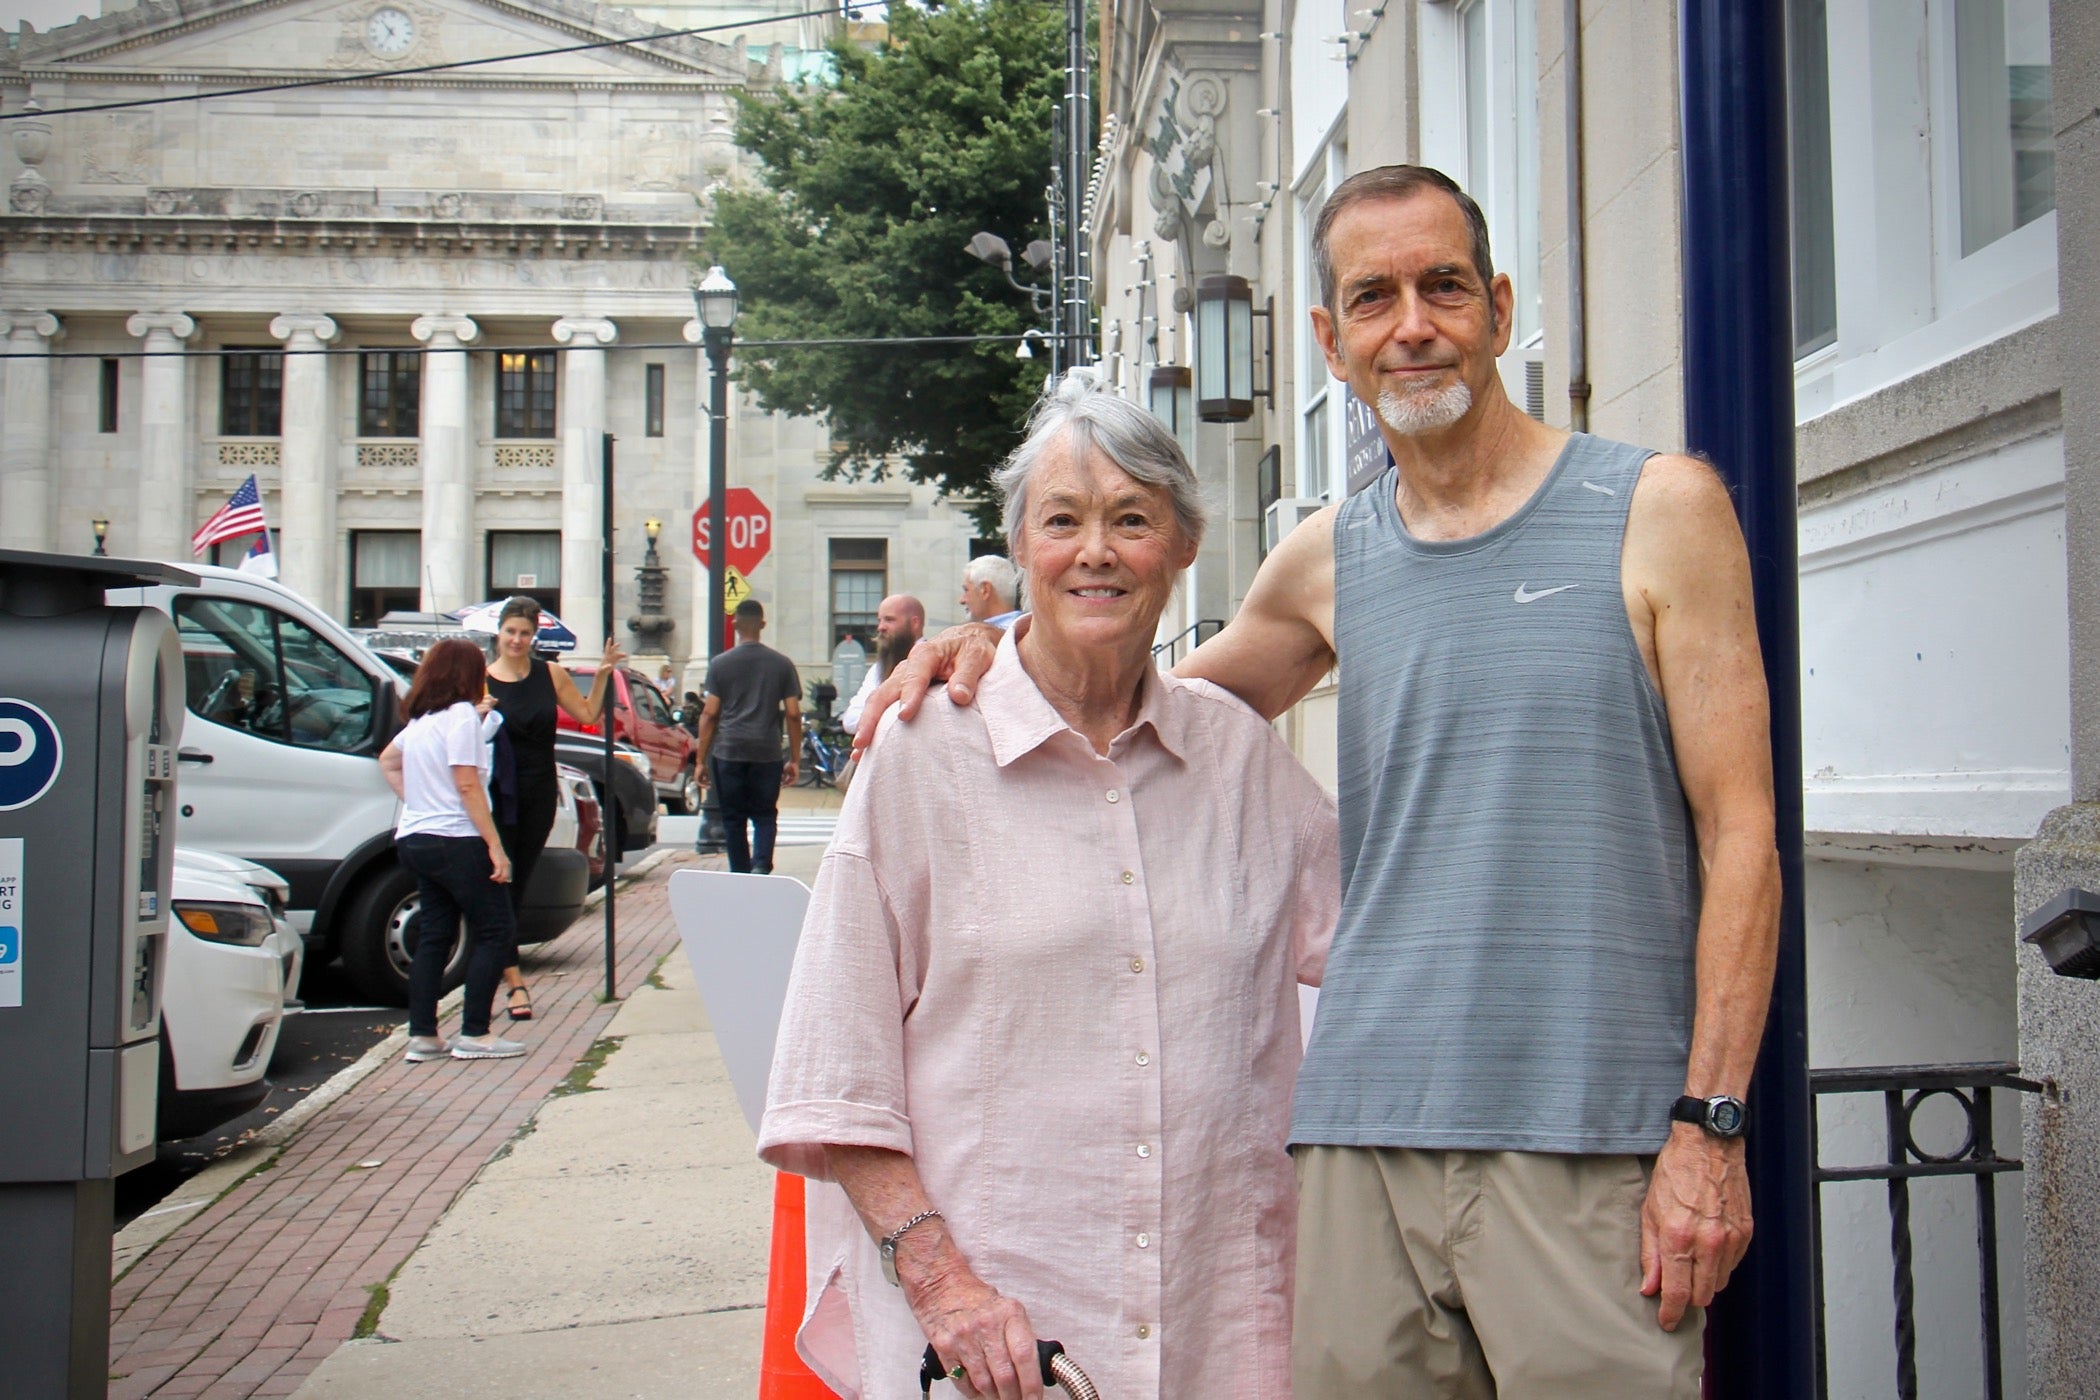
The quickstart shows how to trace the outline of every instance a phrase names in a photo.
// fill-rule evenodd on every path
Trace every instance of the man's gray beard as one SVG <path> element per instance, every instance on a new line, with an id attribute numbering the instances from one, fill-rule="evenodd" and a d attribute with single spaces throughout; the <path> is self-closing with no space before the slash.
<path id="1" fill-rule="evenodd" d="M 1379 416 L 1387 427 L 1405 436 L 1420 435 L 1448 428 L 1463 418 L 1473 405 L 1469 386 L 1460 378 L 1444 389 L 1429 393 L 1408 394 L 1391 387 L 1380 390 L 1377 406 Z"/>

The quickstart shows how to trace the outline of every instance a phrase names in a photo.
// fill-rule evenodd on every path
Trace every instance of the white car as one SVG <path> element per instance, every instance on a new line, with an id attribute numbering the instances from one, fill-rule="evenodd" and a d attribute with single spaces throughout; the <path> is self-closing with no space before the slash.
<path id="1" fill-rule="evenodd" d="M 284 915 L 288 886 L 282 878 L 255 863 L 179 845 L 174 856 L 168 945 L 163 990 L 158 1138 L 166 1142 L 196 1136 L 252 1109 L 269 1092 L 265 1075 L 276 1045 L 288 997 L 295 993 L 303 959 L 303 938 Z"/>

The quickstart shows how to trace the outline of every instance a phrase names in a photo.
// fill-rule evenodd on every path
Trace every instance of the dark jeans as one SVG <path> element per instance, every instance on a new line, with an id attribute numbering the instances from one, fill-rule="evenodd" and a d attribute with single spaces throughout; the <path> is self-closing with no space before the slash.
<path id="1" fill-rule="evenodd" d="M 777 809 L 785 762 L 755 762 L 715 759 L 713 765 L 718 804 L 725 830 L 730 870 L 739 873 L 771 873 L 777 830 Z"/>
<path id="2" fill-rule="evenodd" d="M 470 933 L 461 1032 L 478 1038 L 489 1033 L 492 1002 L 506 960 L 515 944 L 516 924 L 507 889 L 492 880 L 493 869 L 485 841 L 477 837 L 410 835 L 396 841 L 396 854 L 402 865 L 418 878 L 421 903 L 415 919 L 410 981 L 410 1035 L 428 1037 L 437 1035 L 437 1007 L 454 932 L 464 914 Z"/>

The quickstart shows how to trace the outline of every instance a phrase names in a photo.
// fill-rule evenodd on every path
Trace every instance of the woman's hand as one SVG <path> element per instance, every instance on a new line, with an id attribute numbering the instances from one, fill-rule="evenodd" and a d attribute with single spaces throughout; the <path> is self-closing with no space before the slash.
<path id="1" fill-rule="evenodd" d="M 606 642 L 600 664 L 607 672 L 622 664 L 629 656 L 620 647 L 616 637 L 609 637 Z"/>
<path id="2" fill-rule="evenodd" d="M 509 884 L 512 877 L 512 869 L 510 860 L 499 841 L 489 841 L 488 850 L 492 868 L 491 881 L 498 884 Z"/>
<path id="3" fill-rule="evenodd" d="M 900 1260 L 900 1273 L 913 1314 L 952 1378 L 955 1366 L 963 1366 L 966 1375 L 955 1383 L 965 1397 L 996 1396 L 1000 1400 L 1041 1400 L 1044 1392 L 1033 1327 L 1022 1304 L 1002 1295 L 960 1264 L 951 1272 L 914 1280 Z"/>
<path id="4" fill-rule="evenodd" d="M 474 704 L 478 716 L 485 718 L 496 708 L 497 701 L 493 694 L 486 694 Z"/>

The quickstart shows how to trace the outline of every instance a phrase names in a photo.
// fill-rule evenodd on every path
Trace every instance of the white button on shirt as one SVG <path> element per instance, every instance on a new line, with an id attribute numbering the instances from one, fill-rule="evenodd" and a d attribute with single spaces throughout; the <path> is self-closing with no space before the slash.
<path id="1" fill-rule="evenodd" d="M 911 726 L 888 720 L 848 798 L 809 907 L 778 1039 L 759 1153 L 777 1168 L 824 1177 L 823 1143 L 855 1143 L 907 1152 L 972 1270 L 1027 1308 L 1038 1335 L 1059 1338 L 1105 1394 L 1120 1399 L 1289 1394 L 1289 1272 L 1296 1224 L 1287 1112 L 1300 1051 L 1297 980 L 1316 980 L 1340 897 L 1333 806 L 1258 716 L 1210 685 L 1147 676 L 1137 721 L 1102 756 L 1065 724 L 1026 676 L 1009 637 L 969 709 L 932 694 Z M 823 1380 L 846 1400 L 914 1400 L 924 1336 L 841 1190 L 813 1183 L 808 1195 L 808 1304 L 799 1340 Z M 1157 1053 L 1176 1065 L 1173 1076 L 1118 1072 Z M 1105 868 L 1128 877 L 1097 886 L 1071 873 Z"/>

